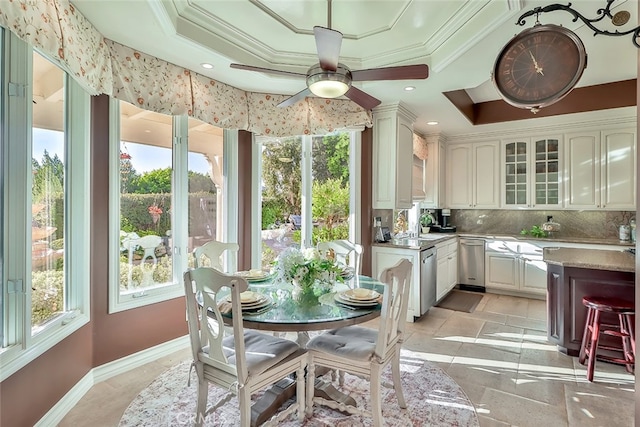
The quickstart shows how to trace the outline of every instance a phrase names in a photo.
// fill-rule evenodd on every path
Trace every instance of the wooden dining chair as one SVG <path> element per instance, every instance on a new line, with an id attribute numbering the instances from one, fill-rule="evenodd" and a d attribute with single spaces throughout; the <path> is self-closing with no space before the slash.
<path id="1" fill-rule="evenodd" d="M 356 274 L 361 274 L 361 261 L 363 253 L 363 246 L 348 240 L 332 240 L 334 241 L 320 242 L 317 245 L 317 250 L 324 256 L 329 250 L 333 250 L 336 258 L 335 260 L 346 265 L 350 265 L 349 262 L 353 256 L 353 266 Z"/>
<path id="2" fill-rule="evenodd" d="M 193 250 L 195 260 L 193 265 L 197 268 L 198 267 L 208 266 L 203 261 L 203 257 L 208 259 L 209 266 L 221 271 L 224 271 L 222 260 L 222 255 L 227 251 L 231 254 L 235 255 L 239 250 L 239 245 L 236 243 L 228 243 L 216 241 L 210 241 Z"/>
<path id="3" fill-rule="evenodd" d="M 309 378 L 314 378 L 316 366 L 320 366 L 347 372 L 363 378 L 368 378 L 370 382 L 370 399 L 372 407 L 371 413 L 355 406 L 346 405 L 314 396 L 314 381 L 307 380 L 307 415 L 312 415 L 314 402 L 315 403 L 359 415 L 368 415 L 372 417 L 374 426 L 382 426 L 381 394 L 382 372 L 389 363 L 392 367 L 393 383 L 399 406 L 406 409 L 406 405 L 400 380 L 400 352 L 404 334 L 412 264 L 409 260 L 403 259 L 394 266 L 383 271 L 379 280 L 385 284 L 378 330 L 357 326 L 349 326 L 329 331 L 312 338 L 306 346 L 309 353 L 308 374 Z"/>
<path id="4" fill-rule="evenodd" d="M 228 275 L 209 267 L 201 267 L 184 273 L 184 282 L 187 310 L 188 327 L 195 368 L 198 380 L 196 419 L 196 425 L 201 427 L 206 416 L 230 400 L 234 393 L 238 397 L 240 413 L 240 427 L 248 427 L 251 422 L 251 395 L 256 392 L 292 374 L 296 374 L 297 401 L 270 419 L 265 425 L 275 425 L 297 409 L 299 419 L 303 420 L 305 409 L 305 368 L 307 363 L 306 352 L 294 342 L 243 328 L 240 294 L 248 289 L 248 282 L 241 277 Z M 229 295 L 229 291 L 231 296 L 233 335 L 225 336 L 223 319 L 218 307 L 220 293 Z M 207 410 L 208 387 L 210 382 L 230 392 Z"/>

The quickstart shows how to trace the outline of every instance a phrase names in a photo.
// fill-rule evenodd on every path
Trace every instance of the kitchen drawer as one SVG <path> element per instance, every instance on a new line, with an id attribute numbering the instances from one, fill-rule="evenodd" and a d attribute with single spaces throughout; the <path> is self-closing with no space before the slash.
<path id="1" fill-rule="evenodd" d="M 452 254 L 457 252 L 458 248 L 458 238 L 440 243 L 436 245 L 438 259 L 442 259 L 448 257 Z"/>

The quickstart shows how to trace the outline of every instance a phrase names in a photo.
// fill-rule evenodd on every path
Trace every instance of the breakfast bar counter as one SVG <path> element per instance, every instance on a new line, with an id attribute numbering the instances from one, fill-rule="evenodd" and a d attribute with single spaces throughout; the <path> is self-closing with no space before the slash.
<path id="1" fill-rule="evenodd" d="M 547 265 L 547 320 L 548 340 L 558 345 L 558 350 L 572 356 L 578 355 L 582 339 L 586 317 L 586 309 L 581 300 L 586 296 L 614 297 L 635 301 L 635 256 L 627 251 L 563 248 L 546 248 L 543 253 L 543 258 Z M 617 318 L 602 319 L 607 323 L 617 324 Z"/>
<path id="2" fill-rule="evenodd" d="M 612 271 L 635 272 L 635 256 L 627 250 L 600 250 L 573 248 L 561 248 L 545 248 L 543 254 L 543 260 L 548 264 L 558 265 L 564 267 L 570 267 Z"/>

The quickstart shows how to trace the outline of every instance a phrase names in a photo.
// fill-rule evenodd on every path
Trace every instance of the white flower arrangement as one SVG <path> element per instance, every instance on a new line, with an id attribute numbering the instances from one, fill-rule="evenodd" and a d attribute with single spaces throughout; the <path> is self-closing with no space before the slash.
<path id="1" fill-rule="evenodd" d="M 314 293 L 321 294 L 331 291 L 336 281 L 344 281 L 340 273 L 342 269 L 332 261 L 323 258 L 317 249 L 313 248 L 308 248 L 301 251 L 296 248 L 286 248 L 278 257 L 273 270 L 275 275 L 276 280 L 294 284 L 299 287 L 305 292 L 313 291 Z"/>

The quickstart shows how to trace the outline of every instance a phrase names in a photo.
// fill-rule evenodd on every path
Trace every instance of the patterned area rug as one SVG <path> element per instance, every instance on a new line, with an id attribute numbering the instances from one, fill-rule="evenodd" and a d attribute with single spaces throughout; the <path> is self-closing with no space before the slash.
<path id="1" fill-rule="evenodd" d="M 408 406 L 406 410 L 399 409 L 393 389 L 383 387 L 383 415 L 386 426 L 469 426 L 478 427 L 479 423 L 474 407 L 457 383 L 436 365 L 413 356 L 411 352 L 403 351 L 401 365 L 403 389 Z M 196 388 L 197 380 L 194 372 L 191 373 L 191 385 L 187 386 L 190 363 L 185 361 L 164 372 L 136 397 L 125 411 L 120 422 L 119 427 L 130 427 L 191 426 L 195 418 Z M 294 414 L 278 425 L 285 426 L 335 426 L 340 427 L 371 426 L 371 418 L 344 415 L 329 408 L 315 406 L 312 417 L 300 423 Z M 238 401 L 234 396 L 228 403 L 206 418 L 205 426 L 239 426 Z M 369 382 L 346 373 L 343 391 L 348 393 L 361 405 L 369 407 Z M 210 385 L 209 392 L 209 404 L 218 400 L 224 393 L 220 388 Z M 384 374 L 384 382 L 392 384 L 391 372 L 388 368 Z"/>

